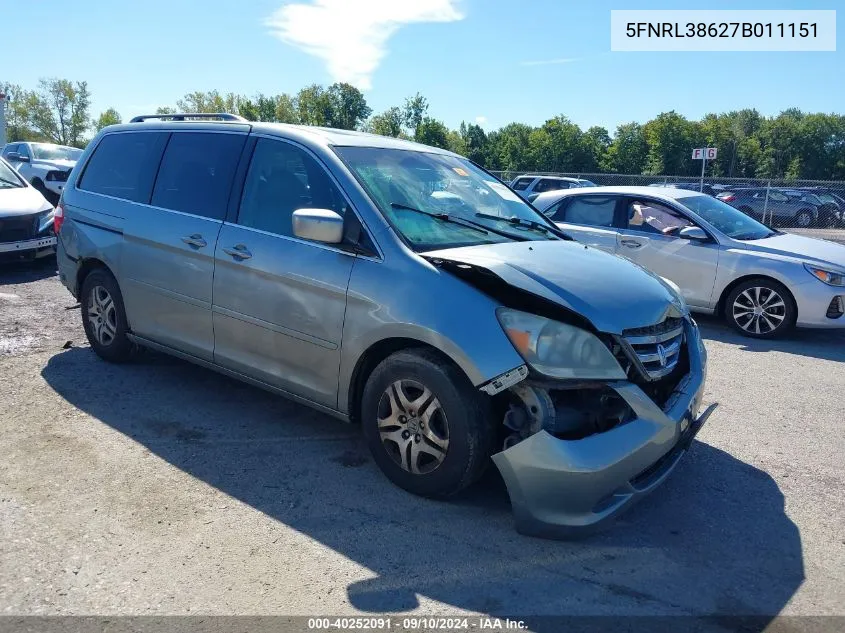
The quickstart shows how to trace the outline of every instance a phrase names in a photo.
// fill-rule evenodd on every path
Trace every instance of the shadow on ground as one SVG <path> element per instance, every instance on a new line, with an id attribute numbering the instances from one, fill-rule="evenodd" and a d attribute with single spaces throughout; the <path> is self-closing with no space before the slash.
<path id="1" fill-rule="evenodd" d="M 57 272 L 56 257 L 53 255 L 34 260 L 26 261 L 14 261 L 0 262 L 0 285 L 15 285 L 33 282 L 55 276 Z"/>
<path id="2" fill-rule="evenodd" d="M 53 389 L 76 407 L 142 445 L 176 467 L 370 569 L 375 577 L 347 585 L 348 602 L 366 612 L 396 612 L 415 608 L 421 595 L 455 607 L 503 617 L 517 615 L 774 615 L 780 612 L 804 580 L 800 532 L 784 513 L 784 497 L 770 475 L 699 441 L 666 484 L 604 532 L 580 541 L 559 542 L 523 537 L 514 531 L 506 491 L 495 470 L 463 496 L 447 503 L 416 498 L 392 486 L 378 471 L 367 453 L 357 429 L 278 397 L 180 361 L 150 353 L 130 365 L 107 365 L 86 348 L 74 348 L 53 356 L 41 374 Z M 560 622 L 539 620 L 536 630 L 560 630 Z"/>
<path id="3" fill-rule="evenodd" d="M 826 360 L 845 362 L 845 327 L 841 329 L 795 329 L 782 338 L 773 340 L 755 339 L 741 335 L 722 320 L 716 317 L 696 314 L 695 318 L 699 325 L 705 341 L 712 340 L 739 346 L 743 351 L 759 353 L 772 352 L 779 352 L 806 356 Z"/>

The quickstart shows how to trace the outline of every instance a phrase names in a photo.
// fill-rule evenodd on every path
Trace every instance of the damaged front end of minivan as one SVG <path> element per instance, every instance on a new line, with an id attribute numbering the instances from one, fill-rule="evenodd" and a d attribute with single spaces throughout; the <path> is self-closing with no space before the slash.
<path id="1" fill-rule="evenodd" d="M 587 533 L 618 515 L 666 480 L 716 406 L 699 411 L 706 375 L 706 353 L 696 324 L 682 307 L 668 303 L 662 316 L 651 326 L 624 329 L 611 335 L 594 330 L 584 319 L 519 288 L 511 287 L 485 267 L 441 261 L 440 265 L 501 300 L 506 305 L 497 312 L 501 325 L 527 363 L 499 376 L 479 387 L 492 398 L 501 423 L 501 451 L 492 456 L 507 486 L 519 533 L 556 539 Z"/>

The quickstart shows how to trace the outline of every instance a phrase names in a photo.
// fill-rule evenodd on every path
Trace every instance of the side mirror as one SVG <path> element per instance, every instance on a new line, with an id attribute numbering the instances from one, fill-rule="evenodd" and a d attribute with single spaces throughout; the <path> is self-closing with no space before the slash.
<path id="1" fill-rule="evenodd" d="M 303 239 L 332 244 L 342 243 L 344 222 L 343 217 L 331 210 L 325 209 L 300 209 L 293 212 L 292 217 L 293 232 L 295 236 Z"/>
<path id="2" fill-rule="evenodd" d="M 29 156 L 23 156 L 16 152 L 12 152 L 7 155 L 6 160 L 10 162 L 30 162 Z"/>
<path id="3" fill-rule="evenodd" d="M 678 233 L 679 238 L 700 241 L 705 241 L 709 239 L 709 237 L 701 227 L 689 226 L 681 229 Z"/>

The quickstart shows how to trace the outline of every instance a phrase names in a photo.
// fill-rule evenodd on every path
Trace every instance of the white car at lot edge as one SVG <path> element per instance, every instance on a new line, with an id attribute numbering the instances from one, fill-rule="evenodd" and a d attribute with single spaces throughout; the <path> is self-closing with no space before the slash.
<path id="1" fill-rule="evenodd" d="M 82 154 L 83 150 L 71 147 L 47 143 L 25 142 L 7 143 L 2 152 L 2 157 L 12 165 L 22 176 L 50 201 L 55 204 L 61 195 L 70 172 Z"/>
<path id="2" fill-rule="evenodd" d="M 641 187 L 597 187 L 545 193 L 534 200 L 534 206 L 578 241 L 626 258 L 675 283 L 691 310 L 720 315 L 744 335 L 759 338 L 772 338 L 784 334 L 793 326 L 813 328 L 845 328 L 845 246 L 831 242 L 773 230 L 722 201 L 705 194 L 684 189 Z"/>
<path id="3" fill-rule="evenodd" d="M 0 158 L 0 262 L 9 260 L 30 259 L 51 255 L 55 252 L 57 238 L 53 232 L 54 216 L 54 208 L 41 193 L 23 179 L 7 162 Z"/>

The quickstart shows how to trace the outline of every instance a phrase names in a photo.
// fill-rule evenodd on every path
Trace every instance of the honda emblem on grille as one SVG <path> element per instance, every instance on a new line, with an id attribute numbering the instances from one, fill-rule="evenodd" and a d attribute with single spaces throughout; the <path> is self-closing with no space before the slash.
<path id="1" fill-rule="evenodd" d="M 661 344 L 657 344 L 657 352 L 661 368 L 665 368 L 667 364 L 667 356 L 665 347 Z"/>

